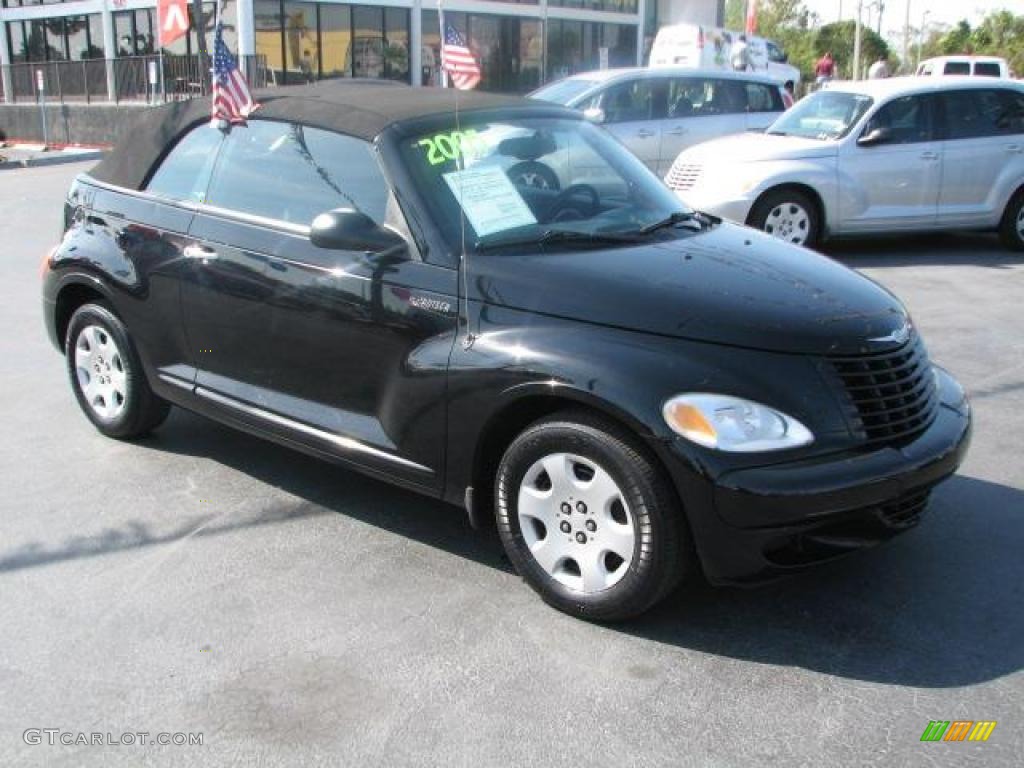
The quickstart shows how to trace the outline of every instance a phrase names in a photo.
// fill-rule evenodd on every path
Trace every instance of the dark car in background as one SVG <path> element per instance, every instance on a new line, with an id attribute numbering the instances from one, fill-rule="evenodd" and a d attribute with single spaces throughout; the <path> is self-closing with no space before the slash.
<path id="1" fill-rule="evenodd" d="M 211 126 L 199 100 L 152 110 L 106 160 L 74 182 L 66 201 L 64 237 L 45 262 L 43 285 L 45 321 L 51 340 L 65 355 L 72 390 L 86 416 L 106 436 L 132 440 L 160 425 L 171 404 L 465 508 L 476 525 L 492 515 L 514 568 L 547 602 L 576 616 L 612 620 L 642 613 L 683 579 L 701 570 L 712 583 L 747 583 L 795 572 L 890 538 L 918 523 L 932 487 L 956 470 L 969 442 L 970 416 L 963 389 L 933 363 L 901 302 L 878 285 L 820 255 L 684 208 L 676 196 L 604 130 L 559 105 L 482 94 L 330 83 L 262 95 L 257 117 L 226 132 Z M 512 182 L 508 170 L 523 161 L 558 167 L 567 181 L 557 190 Z"/>

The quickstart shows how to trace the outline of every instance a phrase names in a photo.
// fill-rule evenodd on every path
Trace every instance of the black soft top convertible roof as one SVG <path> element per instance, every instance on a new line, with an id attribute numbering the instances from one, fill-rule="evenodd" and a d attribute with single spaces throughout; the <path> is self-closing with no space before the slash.
<path id="1" fill-rule="evenodd" d="M 388 126 L 399 122 L 437 115 L 500 109 L 519 109 L 568 115 L 573 113 L 554 104 L 512 96 L 434 88 L 416 88 L 373 81 L 330 80 L 307 86 L 258 91 L 253 95 L 261 105 L 253 118 L 280 119 L 344 133 L 372 141 Z M 106 183 L 130 189 L 140 189 L 147 179 L 150 171 L 184 131 L 209 118 L 210 102 L 209 98 L 198 98 L 146 110 L 137 118 L 128 134 L 90 173 L 93 178 Z"/>

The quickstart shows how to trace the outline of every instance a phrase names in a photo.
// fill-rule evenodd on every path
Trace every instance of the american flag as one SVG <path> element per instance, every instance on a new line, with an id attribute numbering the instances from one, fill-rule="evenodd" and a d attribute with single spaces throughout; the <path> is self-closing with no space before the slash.
<path id="1" fill-rule="evenodd" d="M 259 105 L 254 102 L 244 76 L 239 69 L 236 61 L 223 39 L 223 25 L 218 21 L 215 32 L 213 64 L 213 90 L 212 117 L 214 121 L 225 120 L 231 123 L 244 123 L 246 119 Z"/>
<path id="2" fill-rule="evenodd" d="M 469 48 L 464 37 L 451 24 L 445 24 L 445 37 L 441 52 L 442 67 L 448 72 L 455 87 L 462 90 L 468 90 L 473 88 L 480 82 L 481 72 L 476 60 Z"/>

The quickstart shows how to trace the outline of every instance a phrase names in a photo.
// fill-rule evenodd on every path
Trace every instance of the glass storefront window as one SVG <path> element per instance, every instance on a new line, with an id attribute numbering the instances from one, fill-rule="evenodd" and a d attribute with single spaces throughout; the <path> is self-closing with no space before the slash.
<path id="1" fill-rule="evenodd" d="M 281 7 L 278 0 L 253 0 L 255 51 L 258 56 L 264 57 L 268 71 L 268 83 L 275 85 L 284 83 L 281 12 Z"/>
<path id="2" fill-rule="evenodd" d="M 21 62 L 31 61 L 31 51 L 27 34 L 24 22 L 17 22 L 7 23 L 8 40 L 10 48 L 11 60 L 16 63 Z"/>
<path id="3" fill-rule="evenodd" d="M 353 22 L 353 75 L 358 78 L 383 78 L 385 69 L 383 25 L 383 9 L 378 7 L 354 6 L 352 10 Z"/>
<path id="4" fill-rule="evenodd" d="M 553 6 L 621 13 L 636 13 L 638 8 L 638 0 L 548 0 L 549 6 Z M 649 3 L 656 3 L 658 0 L 649 0 Z"/>
<path id="5" fill-rule="evenodd" d="M 320 4 L 320 41 L 322 68 L 322 78 L 351 77 L 351 48 L 352 42 L 351 11 L 349 6 L 337 4 Z"/>
<path id="6" fill-rule="evenodd" d="M 284 42 L 286 83 L 292 84 L 313 82 L 318 77 L 320 66 L 319 37 L 318 39 L 316 5 L 309 2 L 284 2 Z"/>
<path id="7" fill-rule="evenodd" d="M 114 30 L 114 35 L 116 43 L 116 55 L 121 57 L 134 55 L 134 33 L 132 28 L 133 16 L 131 12 L 116 12 L 113 14 Z"/>
<path id="8" fill-rule="evenodd" d="M 608 64 L 610 68 L 636 65 L 636 48 L 637 38 L 635 26 L 561 20 L 551 20 L 549 24 L 548 47 L 548 81 L 560 79 L 576 73 L 599 69 L 601 63 L 600 48 L 608 48 Z"/>
<path id="9" fill-rule="evenodd" d="M 92 58 L 89 54 L 88 27 L 88 22 L 85 16 L 79 17 L 68 17 L 64 18 L 67 41 L 68 59 L 77 60 Z"/>
<path id="10" fill-rule="evenodd" d="M 90 14 L 87 16 L 88 22 L 88 33 L 89 37 L 88 46 L 88 56 L 84 55 L 81 58 L 103 58 L 105 55 L 103 30 L 101 14 Z"/>
<path id="11" fill-rule="evenodd" d="M 64 18 L 55 18 L 44 21 L 46 32 L 47 59 L 51 61 L 58 61 L 67 59 L 64 29 Z"/>
<path id="12" fill-rule="evenodd" d="M 156 49 L 156 31 L 155 8 L 146 8 L 133 11 L 114 12 L 113 16 L 116 45 L 116 55 L 120 57 L 153 54 Z"/>
<path id="13" fill-rule="evenodd" d="M 386 77 L 390 79 L 408 81 L 410 72 L 409 39 L 409 12 L 404 9 L 396 8 L 386 8 L 385 13 L 385 48 L 384 52 Z"/>
<path id="14" fill-rule="evenodd" d="M 543 23 L 539 20 L 483 14 L 445 12 L 445 21 L 466 37 L 469 46 L 480 63 L 482 76 L 478 89 L 499 92 L 526 92 L 540 85 L 543 66 Z M 425 10 L 422 17 L 422 81 L 424 85 L 440 85 L 440 31 L 437 11 Z"/>
<path id="15" fill-rule="evenodd" d="M 43 20 L 8 22 L 6 26 L 12 63 L 44 61 L 78 60 L 103 57 L 102 23 L 100 13 Z"/>

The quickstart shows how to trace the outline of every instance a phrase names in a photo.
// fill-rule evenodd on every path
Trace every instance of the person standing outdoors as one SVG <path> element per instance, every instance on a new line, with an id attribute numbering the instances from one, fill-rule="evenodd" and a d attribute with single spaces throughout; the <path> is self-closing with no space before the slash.
<path id="1" fill-rule="evenodd" d="M 819 86 L 833 79 L 835 72 L 835 62 L 832 56 L 831 52 L 826 52 L 817 63 L 815 69 L 815 73 L 816 81 Z"/>
<path id="2" fill-rule="evenodd" d="M 878 58 L 870 67 L 868 73 L 868 79 L 882 79 L 890 77 L 890 72 L 888 64 L 885 58 Z"/>
<path id="3" fill-rule="evenodd" d="M 747 41 L 746 35 L 740 35 L 731 47 L 730 54 L 730 58 L 732 67 L 735 71 L 746 72 L 751 68 L 750 64 L 749 47 Z"/>

